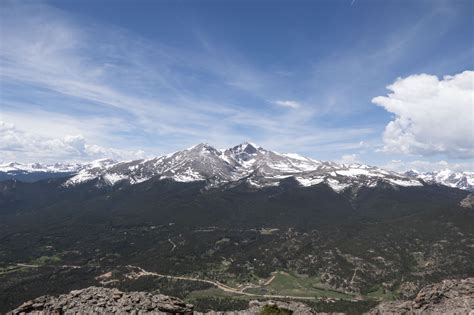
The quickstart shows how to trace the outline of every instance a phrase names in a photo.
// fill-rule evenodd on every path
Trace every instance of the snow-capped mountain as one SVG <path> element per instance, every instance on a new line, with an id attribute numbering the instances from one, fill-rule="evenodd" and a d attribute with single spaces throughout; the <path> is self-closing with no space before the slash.
<path id="1" fill-rule="evenodd" d="M 65 163 L 45 164 L 35 163 L 25 164 L 12 162 L 10 163 L 0 164 L 0 180 L 14 179 L 13 178 L 28 182 L 43 179 L 57 177 L 63 177 L 70 176 L 75 174 L 87 165 L 72 163 Z"/>
<path id="2" fill-rule="evenodd" d="M 25 172 L 75 172 L 84 166 L 82 164 L 64 163 L 47 164 L 33 163 L 26 164 L 11 162 L 12 163 L 0 164 L 0 171 L 5 173 L 22 171 Z"/>
<path id="3" fill-rule="evenodd" d="M 409 177 L 421 179 L 427 183 L 433 184 L 434 183 L 470 191 L 474 191 L 474 172 L 457 172 L 446 169 L 445 170 L 433 172 L 421 173 L 414 170 L 408 171 L 404 174 Z"/>
<path id="4" fill-rule="evenodd" d="M 152 159 L 94 165 L 83 169 L 64 183 L 66 187 L 83 183 L 96 179 L 100 184 L 113 185 L 119 183 L 136 184 L 153 178 L 170 179 L 180 182 L 206 181 L 208 188 L 244 181 L 257 188 L 269 186 L 278 186 L 283 179 L 293 178 L 303 186 L 310 186 L 322 183 L 326 183 L 337 192 L 353 186 L 366 186 L 373 187 L 382 182 L 398 186 L 419 186 L 423 185 L 420 180 L 401 175 L 396 173 L 365 165 L 342 165 L 331 162 L 324 162 L 303 157 L 296 154 L 282 154 L 268 150 L 251 143 L 243 143 L 234 147 L 223 150 L 218 150 L 207 144 L 199 144 L 188 149 Z"/>
<path id="5" fill-rule="evenodd" d="M 96 180 L 98 185 L 137 184 L 154 178 L 161 179 L 170 179 L 179 182 L 205 181 L 208 188 L 245 182 L 256 188 L 280 185 L 282 180 L 292 178 L 302 186 L 311 186 L 324 183 L 337 192 L 350 188 L 364 187 L 374 187 L 381 183 L 393 186 L 419 186 L 436 183 L 467 190 L 474 190 L 474 173 L 445 171 L 429 173 L 421 173 L 412 171 L 402 174 L 363 164 L 341 164 L 311 159 L 295 154 L 283 154 L 265 149 L 255 144 L 246 142 L 228 149 L 219 150 L 207 144 L 202 143 L 181 151 L 154 158 L 119 162 L 109 159 L 103 159 L 83 164 L 58 164 L 50 165 L 13 163 L 0 165 L 0 179 L 10 178 L 20 174 L 26 175 L 30 173 L 56 175 L 51 177 L 69 176 L 63 184 L 65 188 Z M 10 175 L 1 177 L 2 173 Z"/>

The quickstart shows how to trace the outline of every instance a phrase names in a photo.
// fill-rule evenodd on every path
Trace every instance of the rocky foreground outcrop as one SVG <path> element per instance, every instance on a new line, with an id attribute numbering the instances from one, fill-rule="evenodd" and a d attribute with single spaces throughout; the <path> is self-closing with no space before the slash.
<path id="1" fill-rule="evenodd" d="M 107 313 L 124 314 L 128 313 L 143 314 L 164 314 L 168 313 L 193 314 L 193 306 L 185 303 L 179 299 L 159 294 L 153 294 L 145 292 L 122 292 L 117 289 L 112 289 L 100 287 L 89 287 L 84 289 L 71 291 L 70 293 L 61 295 L 56 297 L 46 295 L 27 302 L 7 314 L 34 314 L 38 315 L 43 314 L 103 314 Z"/>
<path id="2" fill-rule="evenodd" d="M 311 315 L 316 314 L 310 307 L 302 303 L 294 302 L 270 301 L 250 301 L 249 308 L 245 310 L 226 312 L 217 312 L 213 311 L 206 313 L 194 312 L 192 304 L 187 304 L 180 299 L 159 294 L 153 294 L 145 292 L 122 292 L 117 289 L 113 289 L 101 287 L 89 287 L 84 289 L 71 291 L 70 293 L 61 295 L 56 297 L 46 295 L 24 303 L 22 305 L 8 313 L 8 315 L 25 314 L 41 315 L 52 314 L 125 314 L 162 315 L 167 314 L 224 315 L 256 315 L 261 313 L 265 306 L 270 306 L 286 310 L 295 315 Z"/>
<path id="3" fill-rule="evenodd" d="M 277 310 L 286 310 L 282 313 L 296 315 L 312 315 L 323 314 L 316 312 L 304 303 L 276 301 L 251 301 L 247 310 L 221 312 L 213 311 L 206 313 L 195 312 L 192 305 L 186 303 L 179 299 L 159 294 L 153 294 L 145 292 L 122 292 L 117 289 L 98 287 L 90 287 L 85 289 L 72 291 L 57 297 L 49 296 L 43 296 L 27 302 L 7 314 L 20 314 L 115 314 L 167 314 L 172 313 L 176 314 L 215 315 L 257 315 L 270 306 Z M 372 315 L 385 314 L 460 314 L 474 315 L 474 277 L 461 280 L 446 280 L 440 283 L 426 286 L 419 292 L 414 300 L 404 301 L 384 302 L 367 313 Z"/>
<path id="4" fill-rule="evenodd" d="M 380 304 L 368 313 L 371 314 L 422 314 L 474 314 L 474 277 L 461 280 L 445 280 L 440 283 L 429 285 L 420 290 L 414 300 L 408 301 L 385 302 Z"/>
<path id="5" fill-rule="evenodd" d="M 280 314 L 305 315 L 324 315 L 327 313 L 319 313 L 315 312 L 312 308 L 307 305 L 303 303 L 292 301 L 288 302 L 280 301 L 273 301 L 271 300 L 263 301 L 254 300 L 249 302 L 249 308 L 245 310 L 233 311 L 221 312 L 211 311 L 207 313 L 203 313 L 195 312 L 195 315 L 257 315 L 262 314 L 263 310 L 267 309 L 266 313 L 276 314 L 277 312 Z"/>
<path id="6" fill-rule="evenodd" d="M 460 205 L 465 208 L 469 208 L 473 209 L 474 207 L 474 193 L 471 193 L 460 202 Z"/>

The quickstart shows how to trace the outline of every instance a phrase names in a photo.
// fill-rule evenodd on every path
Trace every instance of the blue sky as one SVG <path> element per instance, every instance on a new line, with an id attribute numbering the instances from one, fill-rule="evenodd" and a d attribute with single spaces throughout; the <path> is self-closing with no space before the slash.
<path id="1" fill-rule="evenodd" d="M 426 169 L 451 168 L 473 170 L 474 153 L 473 72 L 473 1 L 122 1 L 89 1 L 1 1 L 0 111 L 0 161 L 17 160 L 27 162 L 35 161 L 88 160 L 107 156 L 126 159 L 164 154 L 205 141 L 221 149 L 245 141 L 253 141 L 266 148 L 282 152 L 294 152 L 322 160 L 357 161 L 398 169 L 413 168 Z"/>

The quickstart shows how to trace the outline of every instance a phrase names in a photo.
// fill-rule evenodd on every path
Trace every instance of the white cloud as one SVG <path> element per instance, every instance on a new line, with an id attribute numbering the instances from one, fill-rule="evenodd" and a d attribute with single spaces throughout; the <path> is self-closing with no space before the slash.
<path id="1" fill-rule="evenodd" d="M 347 155 L 342 155 L 338 162 L 342 163 L 343 164 L 356 164 L 356 163 L 360 164 L 362 163 L 359 158 L 359 155 L 357 154 L 345 154 Z"/>
<path id="2" fill-rule="evenodd" d="M 300 107 L 301 107 L 301 103 L 298 102 L 293 100 L 278 100 L 274 102 L 276 104 L 283 107 L 287 107 L 289 108 L 296 109 Z"/>
<path id="3" fill-rule="evenodd" d="M 95 117 L 90 115 L 85 117 L 64 114 L 51 111 L 46 111 L 22 104 L 17 105 L 28 109 L 28 111 L 17 111 L 9 109 L 4 109 L 0 110 L 0 120 L 13 125 L 19 130 L 45 138 L 53 138 L 70 134 L 81 134 L 88 139 L 94 139 L 95 142 L 100 144 L 118 142 L 122 139 L 113 136 L 116 133 L 123 132 L 132 128 L 127 120 L 119 117 L 109 116 L 105 117 L 99 116 Z M 9 102 L 4 102 L 5 105 L 9 105 Z"/>
<path id="4" fill-rule="evenodd" d="M 14 124 L 4 122 L 0 120 L 0 152 L 3 159 L 8 159 L 13 158 L 18 161 L 25 162 L 32 162 L 40 160 L 54 162 L 60 160 L 82 161 L 108 157 L 115 159 L 134 159 L 144 157 L 144 151 L 130 151 L 104 147 L 94 144 L 89 144 L 82 135 L 67 135 L 61 138 L 44 137 L 17 129 Z"/>
<path id="5" fill-rule="evenodd" d="M 384 108 L 389 112 L 395 114 L 395 118 L 386 126 L 383 137 L 384 145 L 383 150 L 387 152 L 427 156 L 439 154 L 456 158 L 474 158 L 474 71 L 465 71 L 453 76 L 446 76 L 440 80 L 436 76 L 424 74 L 410 76 L 406 78 L 400 78 L 386 88 L 392 91 L 388 96 L 380 96 L 373 98 L 372 102 Z"/>
<path id="6" fill-rule="evenodd" d="M 454 162 L 448 162 L 443 160 L 434 162 L 417 160 L 407 162 L 399 160 L 393 160 L 388 163 L 382 166 L 383 168 L 395 171 L 400 172 L 411 170 L 416 170 L 422 172 L 438 171 L 440 170 L 449 169 L 455 171 L 474 171 L 474 162 L 462 162 L 458 163 Z"/>

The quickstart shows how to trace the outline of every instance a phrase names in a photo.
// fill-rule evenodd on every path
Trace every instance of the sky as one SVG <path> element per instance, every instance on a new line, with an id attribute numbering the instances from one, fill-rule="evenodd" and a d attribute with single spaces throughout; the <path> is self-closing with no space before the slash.
<path id="1" fill-rule="evenodd" d="M 23 162 L 87 161 L 107 157 L 120 160 L 143 158 L 165 154 L 205 142 L 217 148 L 227 148 L 246 141 L 254 142 L 267 149 L 282 152 L 293 152 L 316 159 L 350 163 L 365 163 L 395 170 L 416 169 L 425 171 L 449 168 L 474 172 L 474 1 L 389 1 L 336 0 L 332 1 L 247 1 L 170 1 L 132 0 L 16 1 L 2 0 L 0 6 L 0 162 L 18 161 Z"/>

